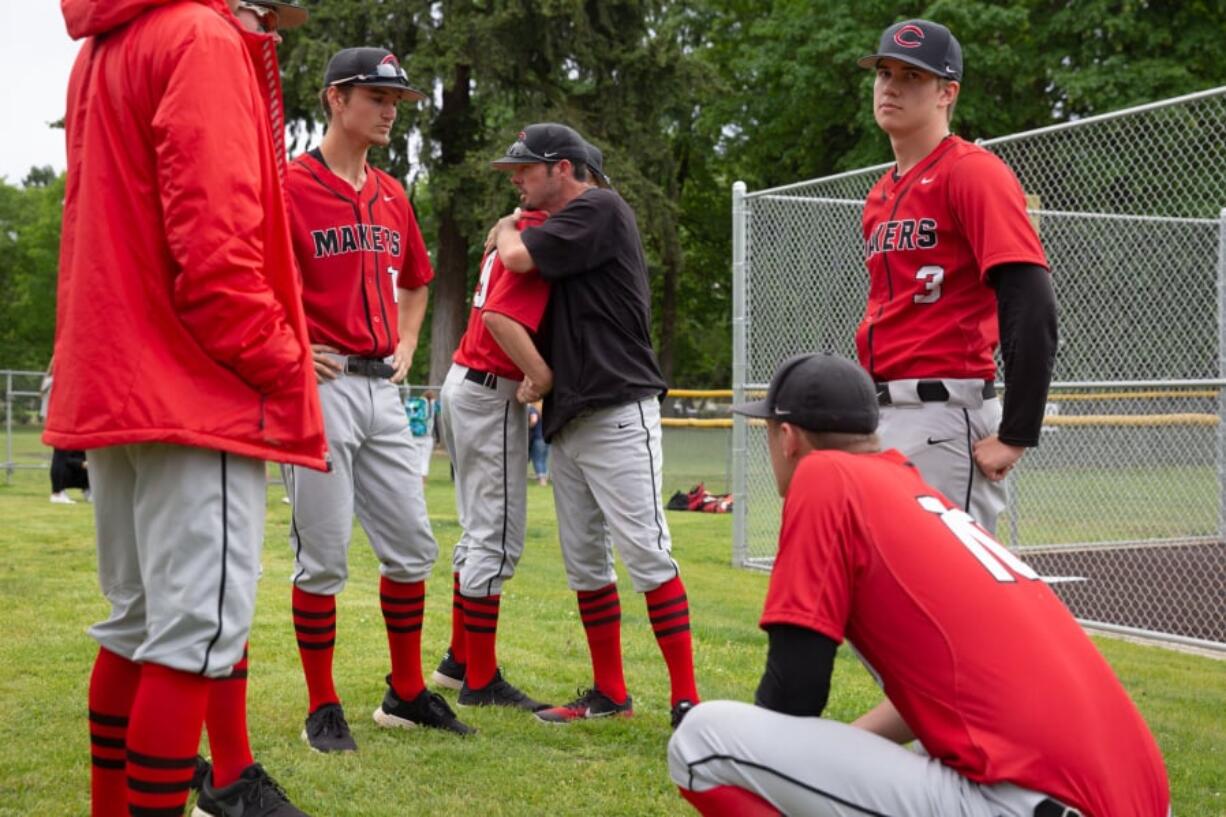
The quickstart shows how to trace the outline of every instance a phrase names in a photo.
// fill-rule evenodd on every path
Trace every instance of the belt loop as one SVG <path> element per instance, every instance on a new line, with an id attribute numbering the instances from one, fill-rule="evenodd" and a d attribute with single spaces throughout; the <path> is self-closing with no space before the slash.
<path id="1" fill-rule="evenodd" d="M 486 372 L 483 385 L 491 389 L 497 389 L 497 377 L 495 374 Z"/>

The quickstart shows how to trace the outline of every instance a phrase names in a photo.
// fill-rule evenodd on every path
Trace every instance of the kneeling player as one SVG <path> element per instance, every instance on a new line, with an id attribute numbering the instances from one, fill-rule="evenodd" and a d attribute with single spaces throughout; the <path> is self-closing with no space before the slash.
<path id="1" fill-rule="evenodd" d="M 785 498 L 778 551 L 761 623 L 769 636 L 768 662 L 753 705 L 723 700 L 701 704 L 691 710 L 669 743 L 669 770 L 684 797 L 705 815 L 988 815 L 1008 817 L 1164 817 L 1169 809 L 1169 789 L 1159 750 L 1145 724 L 1110 669 L 1058 598 L 1033 571 L 929 485 L 899 452 L 878 450 L 876 392 L 866 373 L 852 362 L 828 354 L 790 358 L 777 369 L 765 400 L 733 407 L 737 413 L 766 419 L 768 447 L 779 493 Z M 850 725 L 818 717 L 825 708 L 836 647 L 846 637 L 882 685 L 887 700 Z M 922 755 L 899 746 L 915 738 L 926 751 Z"/>

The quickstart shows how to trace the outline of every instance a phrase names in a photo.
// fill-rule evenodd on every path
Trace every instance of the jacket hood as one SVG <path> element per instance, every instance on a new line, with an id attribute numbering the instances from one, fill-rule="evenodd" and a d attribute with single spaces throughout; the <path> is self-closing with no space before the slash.
<path id="1" fill-rule="evenodd" d="M 150 8 L 166 5 L 177 0 L 61 0 L 61 7 L 69 36 L 76 40 L 105 33 L 129 22 Z M 226 8 L 225 0 L 193 0 L 213 7 Z"/>

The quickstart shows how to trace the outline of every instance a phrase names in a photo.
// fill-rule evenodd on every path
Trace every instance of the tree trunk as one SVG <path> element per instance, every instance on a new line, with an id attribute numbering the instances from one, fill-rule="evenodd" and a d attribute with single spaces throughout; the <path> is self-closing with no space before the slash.
<path id="1" fill-rule="evenodd" d="M 454 191 L 449 191 L 438 203 L 438 243 L 431 326 L 431 353 L 429 381 L 432 385 L 441 385 L 451 364 L 451 360 L 465 329 L 467 290 L 469 237 L 462 230 Z M 446 173 L 449 168 L 458 168 L 465 162 L 468 145 L 472 144 L 472 135 L 466 131 L 472 127 L 470 88 L 471 66 L 456 64 L 451 85 L 443 89 L 441 108 L 432 132 L 441 149 L 441 172 Z"/>

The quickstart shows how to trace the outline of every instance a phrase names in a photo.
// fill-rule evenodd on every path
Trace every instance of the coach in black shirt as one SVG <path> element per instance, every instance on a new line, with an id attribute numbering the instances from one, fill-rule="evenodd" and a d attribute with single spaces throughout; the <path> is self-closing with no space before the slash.
<path id="1" fill-rule="evenodd" d="M 666 390 L 650 341 L 649 287 L 642 244 L 633 212 L 615 191 L 588 186 L 588 148 L 582 137 L 566 125 L 544 123 L 528 126 L 495 165 L 509 171 L 524 208 L 545 210 L 552 215 L 542 225 L 517 232 L 513 215 L 499 221 L 492 233 L 502 264 L 521 274 L 534 269 L 553 286 L 540 344 L 543 357 L 553 369 L 553 390 L 544 396 L 544 434 L 551 443 L 552 473 L 559 532 L 570 586 L 576 593 L 592 657 L 594 686 L 567 705 L 537 712 L 538 719 L 555 722 L 633 712 L 625 684 L 620 651 L 620 608 L 609 538 L 616 545 L 636 590 L 645 594 L 653 629 L 669 670 L 674 723 L 698 700 L 693 671 L 688 601 L 671 549 L 661 492 L 662 468 L 659 398 Z M 521 395 L 533 398 L 533 384 L 526 383 Z"/>

